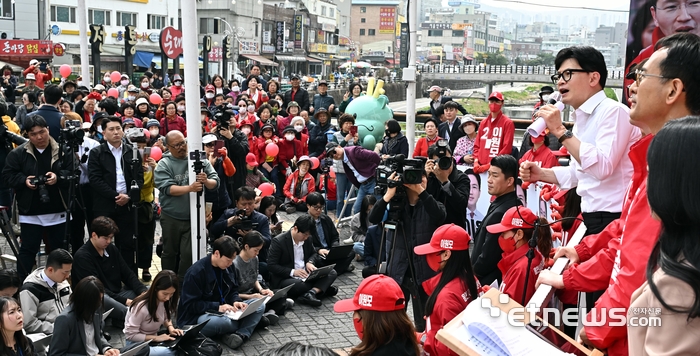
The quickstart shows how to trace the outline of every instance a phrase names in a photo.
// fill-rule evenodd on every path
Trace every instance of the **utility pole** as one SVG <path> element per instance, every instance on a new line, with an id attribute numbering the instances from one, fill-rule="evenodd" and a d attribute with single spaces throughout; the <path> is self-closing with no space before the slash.
<path id="1" fill-rule="evenodd" d="M 88 87 L 92 81 L 91 80 L 89 69 L 88 38 L 87 31 L 87 15 L 86 0 L 78 0 L 77 15 L 77 20 L 79 25 L 80 41 L 80 54 L 81 74 L 83 83 L 87 83 Z"/>
<path id="2" fill-rule="evenodd" d="M 403 80 L 407 83 L 406 88 L 406 136 L 409 143 L 409 157 L 412 157 L 413 152 L 415 145 L 416 101 L 416 60 L 417 54 L 416 50 L 417 42 L 417 0 L 408 0 L 408 19 L 407 17 L 409 32 L 409 46 L 408 67 L 403 70 Z"/>

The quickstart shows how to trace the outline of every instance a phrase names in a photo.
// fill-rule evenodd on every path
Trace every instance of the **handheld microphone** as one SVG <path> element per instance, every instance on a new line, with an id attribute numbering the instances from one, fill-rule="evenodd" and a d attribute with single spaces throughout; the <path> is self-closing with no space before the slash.
<path id="1" fill-rule="evenodd" d="M 542 117 L 538 116 L 535 120 L 527 129 L 528 134 L 532 137 L 539 137 L 546 128 L 546 123 Z M 556 91 L 550 95 L 550 98 L 547 103 L 548 104 L 555 105 L 561 112 L 564 108 L 565 104 L 561 102 L 561 96 L 560 92 Z"/>

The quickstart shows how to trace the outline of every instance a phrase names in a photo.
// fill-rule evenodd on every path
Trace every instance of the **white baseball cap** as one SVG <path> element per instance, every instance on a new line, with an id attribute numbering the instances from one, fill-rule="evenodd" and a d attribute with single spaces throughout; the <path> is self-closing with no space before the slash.
<path id="1" fill-rule="evenodd" d="M 34 66 L 40 62 L 37 59 L 33 59 L 29 62 L 30 66 Z"/>
<path id="2" fill-rule="evenodd" d="M 36 80 L 35 74 L 33 73 L 29 73 L 25 76 L 25 80 Z"/>

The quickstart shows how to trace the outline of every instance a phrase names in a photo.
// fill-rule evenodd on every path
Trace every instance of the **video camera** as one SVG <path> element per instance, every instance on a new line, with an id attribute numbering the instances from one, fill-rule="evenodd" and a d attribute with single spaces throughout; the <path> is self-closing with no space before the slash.
<path id="1" fill-rule="evenodd" d="M 441 170 L 448 170 L 453 162 L 453 157 L 447 157 L 446 155 L 449 145 L 449 141 L 445 139 L 441 139 L 436 142 L 436 146 L 437 150 L 436 154 L 439 158 L 432 162 L 436 163 Z"/>
<path id="2" fill-rule="evenodd" d="M 48 178 L 47 176 L 40 176 L 32 178 L 29 179 L 29 183 L 37 187 L 40 195 L 40 201 L 43 203 L 49 203 L 50 199 L 48 191 L 46 186 Z"/>
<path id="3" fill-rule="evenodd" d="M 420 159 L 409 159 L 400 154 L 385 159 L 377 168 L 376 173 L 376 183 L 375 194 L 382 195 L 390 188 L 398 188 L 397 193 L 404 192 L 403 188 L 403 184 L 421 184 L 424 168 L 424 161 Z M 398 180 L 389 179 L 393 172 L 397 173 Z"/>
<path id="4" fill-rule="evenodd" d="M 240 221 L 239 223 L 233 225 L 233 228 L 236 230 L 248 231 L 252 230 L 258 226 L 258 223 L 253 222 L 252 219 L 252 213 L 250 216 L 246 216 L 245 212 L 246 211 L 241 209 L 236 212 L 236 214 Z"/>
<path id="5" fill-rule="evenodd" d="M 235 115 L 234 111 L 238 111 L 240 109 L 236 106 L 231 105 L 227 103 L 216 107 L 216 112 L 213 116 L 213 118 L 216 123 L 217 130 L 224 128 L 228 129 L 230 125 L 229 124 L 231 117 Z"/>
<path id="6" fill-rule="evenodd" d="M 66 120 L 65 123 L 65 128 L 60 129 L 60 138 L 61 142 L 71 146 L 77 146 L 83 143 L 84 139 L 85 132 L 81 129 L 81 122 L 77 120 Z"/>

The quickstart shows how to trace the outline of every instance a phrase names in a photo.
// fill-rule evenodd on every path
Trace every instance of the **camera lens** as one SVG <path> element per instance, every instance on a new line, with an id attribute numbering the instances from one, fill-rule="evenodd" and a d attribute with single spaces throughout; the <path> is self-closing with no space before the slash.
<path id="1" fill-rule="evenodd" d="M 440 157 L 438 161 L 438 167 L 442 170 L 448 170 L 450 167 L 452 163 L 452 158 L 450 157 Z"/>

